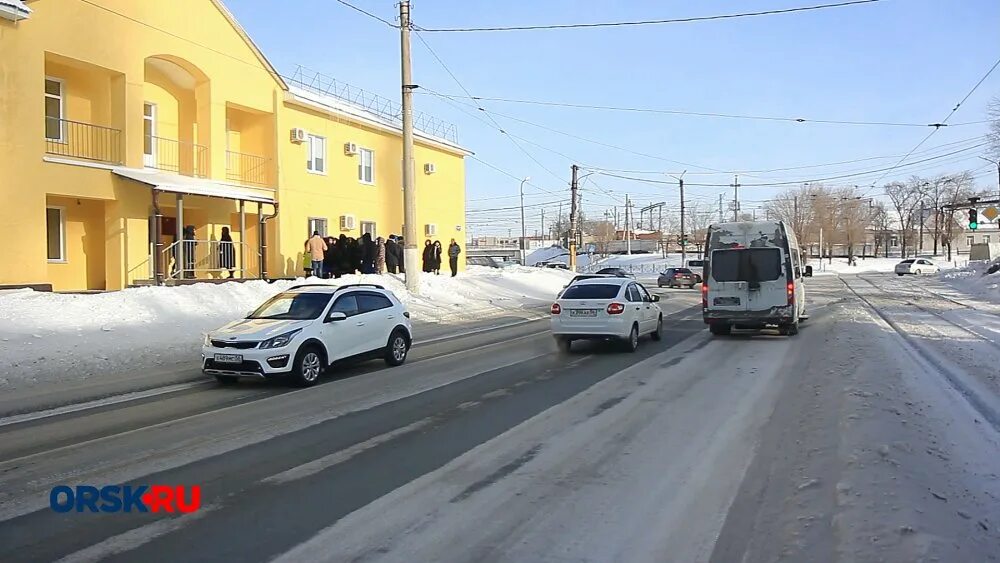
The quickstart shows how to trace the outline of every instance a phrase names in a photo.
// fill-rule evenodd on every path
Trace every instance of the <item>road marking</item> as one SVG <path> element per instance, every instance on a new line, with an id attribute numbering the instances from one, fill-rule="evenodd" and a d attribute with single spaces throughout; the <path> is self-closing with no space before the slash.
<path id="1" fill-rule="evenodd" d="M 310 476 L 347 461 L 360 454 L 403 435 L 413 432 L 427 426 L 433 421 L 435 417 L 426 417 L 413 423 L 379 435 L 336 452 L 265 478 L 260 480 L 260 483 L 271 484 L 281 484 Z"/>
<path id="2" fill-rule="evenodd" d="M 220 507 L 217 505 L 204 505 L 198 511 L 173 518 L 165 518 L 108 538 L 98 543 L 68 555 L 58 560 L 57 563 L 87 563 L 100 561 L 121 553 L 133 550 L 157 538 L 180 529 L 203 517 L 208 513 Z"/>
<path id="3" fill-rule="evenodd" d="M 195 381 L 161 387 L 148 390 L 117 395 L 95 400 L 58 407 L 39 411 L 0 418 L 0 427 L 28 422 L 96 408 L 127 402 L 134 401 L 165 394 L 173 393 L 213 383 L 209 381 Z"/>

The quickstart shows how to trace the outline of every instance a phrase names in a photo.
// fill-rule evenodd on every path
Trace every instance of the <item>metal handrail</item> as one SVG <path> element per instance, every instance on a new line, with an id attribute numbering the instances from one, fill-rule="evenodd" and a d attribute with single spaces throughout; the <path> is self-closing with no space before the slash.
<path id="1" fill-rule="evenodd" d="M 233 181 L 264 187 L 268 186 L 266 165 L 269 160 L 263 156 L 226 150 L 227 162 L 227 179 Z"/>
<path id="2" fill-rule="evenodd" d="M 154 136 L 147 136 L 153 155 L 144 155 L 144 162 L 148 167 L 194 177 L 205 178 L 209 177 L 209 168 L 208 147 L 194 143 Z"/>
<path id="3" fill-rule="evenodd" d="M 234 241 L 227 243 L 217 240 L 181 240 L 172 242 L 161 250 L 160 258 L 164 265 L 165 279 L 195 279 L 200 274 L 219 274 L 219 277 L 228 272 L 233 272 L 234 277 L 244 278 L 259 277 L 260 259 L 258 249 L 252 247 L 246 242 Z M 224 258 L 222 254 L 223 244 L 232 244 L 232 256 Z"/>

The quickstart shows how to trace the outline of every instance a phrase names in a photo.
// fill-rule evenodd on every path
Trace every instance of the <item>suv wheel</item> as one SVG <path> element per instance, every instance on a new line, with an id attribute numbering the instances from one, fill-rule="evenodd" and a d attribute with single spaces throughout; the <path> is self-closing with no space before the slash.
<path id="1" fill-rule="evenodd" d="M 651 333 L 651 337 L 654 341 L 658 341 L 662 340 L 662 327 L 663 323 L 662 314 L 658 318 L 657 325 L 655 331 Z"/>
<path id="2" fill-rule="evenodd" d="M 295 358 L 292 374 L 295 383 L 304 387 L 315 385 L 324 369 L 324 359 L 322 351 L 316 345 L 308 345 L 300 349 Z"/>
<path id="3" fill-rule="evenodd" d="M 402 365 L 405 361 L 408 353 L 409 343 L 404 333 L 400 330 L 396 330 L 391 333 L 386 347 L 384 359 L 385 363 L 390 366 L 397 366 Z"/>

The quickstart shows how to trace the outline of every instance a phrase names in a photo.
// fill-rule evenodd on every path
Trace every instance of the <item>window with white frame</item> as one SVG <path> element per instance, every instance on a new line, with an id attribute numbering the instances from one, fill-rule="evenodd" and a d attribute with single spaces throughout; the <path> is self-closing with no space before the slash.
<path id="1" fill-rule="evenodd" d="M 307 170 L 314 173 L 325 174 L 326 170 L 325 164 L 326 146 L 326 138 L 309 134 L 308 137 L 308 151 Z"/>
<path id="2" fill-rule="evenodd" d="M 974 236 L 970 236 L 972 235 L 966 237 L 967 239 L 967 246 L 970 246 L 970 248 L 973 243 L 974 245 Z"/>
<path id="3" fill-rule="evenodd" d="M 373 167 L 374 157 L 374 151 L 370 149 L 360 148 L 358 156 L 358 178 L 361 183 L 370 184 L 374 183 Z"/>
<path id="4" fill-rule="evenodd" d="M 314 232 L 319 232 L 320 236 L 326 237 L 328 233 L 328 220 L 325 218 L 308 218 L 308 236 L 312 236 Z"/>
<path id="5" fill-rule="evenodd" d="M 47 254 L 48 262 L 66 262 L 65 249 L 65 212 L 64 208 L 58 207 L 46 207 L 46 214 Z"/>
<path id="6" fill-rule="evenodd" d="M 64 142 L 64 128 L 63 124 L 64 114 L 64 82 L 58 79 L 46 77 L 44 86 L 45 106 L 45 136 L 47 140 L 60 142 Z"/>
<path id="7" fill-rule="evenodd" d="M 983 242 L 989 244 L 991 241 L 991 236 L 989 235 L 984 235 L 983 238 Z"/>
<path id="8" fill-rule="evenodd" d="M 362 221 L 360 225 L 361 225 L 361 231 L 362 235 L 367 234 L 371 235 L 374 239 L 377 236 L 376 231 L 376 223 L 371 221 Z"/>

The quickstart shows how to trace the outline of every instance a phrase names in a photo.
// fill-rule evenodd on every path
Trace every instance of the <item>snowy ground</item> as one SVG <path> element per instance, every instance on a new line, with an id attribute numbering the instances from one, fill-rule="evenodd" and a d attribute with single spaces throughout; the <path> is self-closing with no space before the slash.
<path id="1" fill-rule="evenodd" d="M 1000 303 L 1000 271 L 992 274 L 986 274 L 989 264 L 982 261 L 968 263 L 967 267 L 943 271 L 940 275 L 940 279 L 954 289 L 972 298 L 993 303 Z"/>
<path id="2" fill-rule="evenodd" d="M 204 333 L 245 314 L 276 293 L 304 280 L 269 283 L 261 281 L 225 284 L 199 284 L 177 287 L 148 287 L 91 295 L 72 295 L 19 290 L 0 292 L 0 388 L 54 380 L 78 380 L 115 372 L 134 372 L 171 366 L 177 362 L 196 358 Z M 472 267 L 460 277 L 422 275 L 419 296 L 407 293 L 400 276 L 352 275 L 336 280 L 311 280 L 307 283 L 379 283 L 393 291 L 408 307 L 417 326 L 427 323 L 450 324 L 486 318 L 545 304 L 563 287 L 571 274 L 558 270 L 517 267 L 504 269 Z"/>

